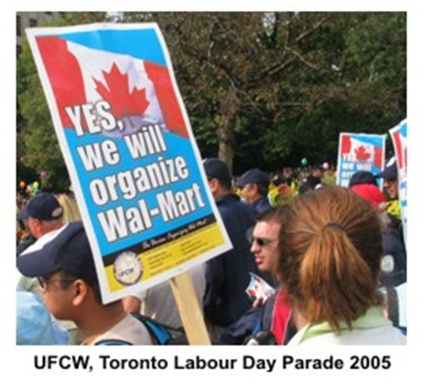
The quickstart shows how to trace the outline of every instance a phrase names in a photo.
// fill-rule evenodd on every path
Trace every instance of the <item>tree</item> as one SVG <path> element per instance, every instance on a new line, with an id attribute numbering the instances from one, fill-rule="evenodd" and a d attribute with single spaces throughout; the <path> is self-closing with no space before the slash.
<path id="1" fill-rule="evenodd" d="M 275 170 L 286 166 L 296 166 L 304 156 L 312 163 L 334 162 L 337 154 L 339 132 L 383 133 L 406 117 L 406 13 L 307 13 L 285 12 L 262 13 L 258 12 L 205 13 L 175 12 L 171 13 L 124 13 L 121 22 L 157 22 L 163 34 L 172 60 L 176 78 L 200 151 L 204 157 L 218 155 L 238 174 L 250 167 L 258 166 L 266 170 Z M 64 176 L 56 146 L 45 102 L 29 53 L 24 51 L 18 63 L 18 97 L 21 116 L 18 139 L 29 166 L 55 172 L 55 180 Z M 75 13 L 65 22 L 71 24 L 85 23 L 106 18 L 105 14 Z"/>
<path id="2" fill-rule="evenodd" d="M 405 116 L 405 75 L 405 13 L 302 13 L 278 12 L 274 13 L 177 13 L 125 14 L 125 20 L 147 20 L 157 22 L 165 36 L 173 63 L 177 80 L 187 108 L 198 144 L 205 155 L 215 152 L 230 165 L 235 161 L 239 170 L 258 164 L 270 168 L 283 159 L 295 165 L 305 154 L 312 161 L 335 159 L 339 131 L 376 132 L 384 131 Z M 389 76 L 382 75 L 386 68 Z"/>

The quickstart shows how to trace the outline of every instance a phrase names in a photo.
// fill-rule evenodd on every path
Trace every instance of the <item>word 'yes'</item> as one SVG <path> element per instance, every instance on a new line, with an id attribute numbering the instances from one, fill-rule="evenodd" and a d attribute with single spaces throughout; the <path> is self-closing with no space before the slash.
<path id="1" fill-rule="evenodd" d="M 108 132 L 117 128 L 117 122 L 114 116 L 109 111 L 111 107 L 109 102 L 101 100 L 95 103 L 88 103 L 64 108 L 73 125 L 78 136 L 82 136 L 85 134 L 84 127 L 84 123 L 85 123 L 89 132 L 93 134 L 100 133 L 104 130 Z M 118 126 L 119 130 L 122 126 Z"/>

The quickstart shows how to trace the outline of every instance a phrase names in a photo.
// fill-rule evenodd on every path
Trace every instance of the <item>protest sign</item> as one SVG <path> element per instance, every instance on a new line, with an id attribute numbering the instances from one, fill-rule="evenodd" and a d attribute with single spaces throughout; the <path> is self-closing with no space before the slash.
<path id="1" fill-rule="evenodd" d="M 350 179 L 354 173 L 361 170 L 368 171 L 374 174 L 378 173 L 383 169 L 385 161 L 385 135 L 367 134 L 344 133 L 340 133 L 339 142 L 338 158 L 336 183 L 343 187 L 348 187 Z"/>
<path id="2" fill-rule="evenodd" d="M 93 252 L 104 304 L 145 289 L 182 273 L 232 247 L 210 193 L 187 114 L 177 87 L 168 52 L 160 30 L 155 23 L 141 24 L 98 24 L 56 28 L 33 28 L 26 31 L 48 103 L 57 136 L 63 153 Z"/>
<path id="3" fill-rule="evenodd" d="M 401 217 L 405 242 L 407 237 L 407 164 L 407 121 L 405 119 L 393 128 L 389 130 L 389 132 L 393 142 L 395 153 L 398 170 L 398 196 L 401 213 Z"/>

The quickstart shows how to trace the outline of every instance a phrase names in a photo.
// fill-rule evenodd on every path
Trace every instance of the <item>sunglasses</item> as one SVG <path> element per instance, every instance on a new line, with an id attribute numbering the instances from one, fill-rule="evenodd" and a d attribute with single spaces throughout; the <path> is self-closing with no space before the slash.
<path id="1" fill-rule="evenodd" d="M 77 279 L 46 279 L 42 277 L 37 277 L 37 280 L 39 284 L 42 289 L 46 288 L 49 283 L 57 282 L 64 283 L 71 283 L 75 281 Z"/>
<path id="2" fill-rule="evenodd" d="M 270 244 L 276 240 L 276 239 L 271 240 L 269 239 L 264 238 L 256 237 L 251 236 L 249 239 L 249 242 L 252 246 L 254 243 L 260 247 L 264 247 Z"/>

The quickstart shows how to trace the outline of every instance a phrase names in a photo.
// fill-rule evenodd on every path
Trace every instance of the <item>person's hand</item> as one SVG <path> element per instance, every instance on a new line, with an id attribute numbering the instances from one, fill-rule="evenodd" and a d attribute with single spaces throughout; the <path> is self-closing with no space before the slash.
<path id="1" fill-rule="evenodd" d="M 255 308 L 260 307 L 263 305 L 264 301 L 262 297 L 258 297 L 260 298 L 256 298 L 251 306 Z"/>

